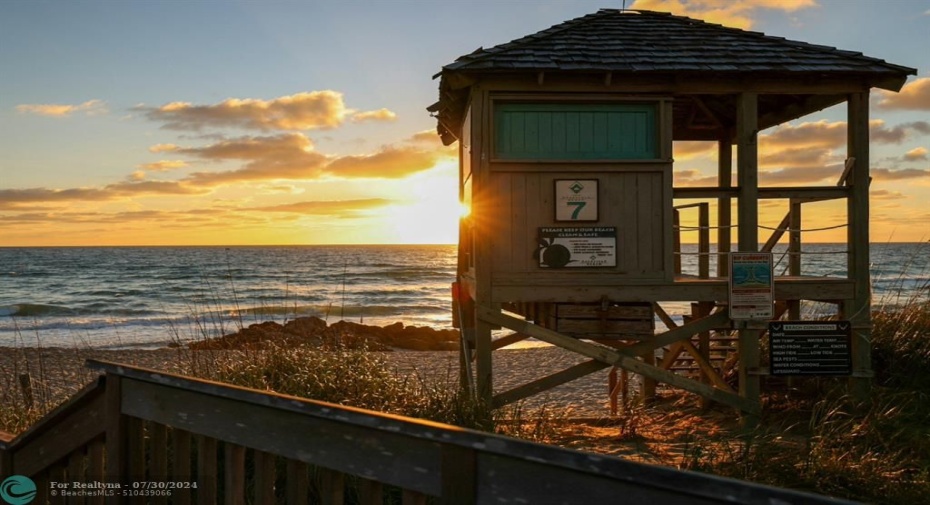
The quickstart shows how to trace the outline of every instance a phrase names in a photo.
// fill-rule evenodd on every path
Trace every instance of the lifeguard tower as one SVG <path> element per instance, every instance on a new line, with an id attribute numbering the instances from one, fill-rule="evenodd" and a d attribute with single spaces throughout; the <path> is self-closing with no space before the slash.
<path id="1" fill-rule="evenodd" d="M 458 142 L 460 157 L 460 196 L 472 211 L 460 226 L 456 313 L 463 330 L 462 383 L 494 406 L 512 402 L 611 366 L 643 376 L 647 395 L 657 381 L 752 414 L 760 412 L 760 378 L 769 372 L 760 361 L 760 344 L 770 319 L 798 318 L 801 300 L 819 300 L 836 306 L 836 316 L 852 323 L 850 383 L 859 390 L 867 388 L 870 375 L 869 192 L 869 89 L 899 90 L 915 70 L 852 52 L 783 39 L 659 12 L 605 9 L 510 42 L 462 56 L 439 72 L 439 101 L 430 107 L 445 145 Z M 758 132 L 844 102 L 847 106 L 847 160 L 834 186 L 768 187 L 758 184 Z M 727 261 L 735 237 L 738 252 L 768 252 L 788 231 L 791 262 L 787 275 L 774 276 L 772 317 L 731 318 Z M 492 330 L 501 326 L 587 356 L 588 361 L 507 391 L 494 392 L 492 372 L 492 352 L 515 339 L 492 340 Z M 801 276 L 802 205 L 826 200 L 846 200 L 847 275 L 814 278 Z M 714 141 L 718 147 L 718 178 L 715 187 L 674 187 L 673 141 Z M 679 212 L 695 212 L 700 241 L 699 271 L 692 276 L 681 273 Z M 759 202 L 775 199 L 787 202 L 788 215 L 760 245 Z M 661 307 L 664 302 L 691 302 L 692 312 L 679 324 Z M 674 370 L 686 357 L 696 372 L 690 377 Z M 710 273 L 710 255 L 721 256 L 715 273 Z M 655 318 L 664 322 L 668 330 L 655 335 Z M 738 388 L 724 378 L 729 370 L 738 376 Z M 716 228 L 716 248 L 710 247 L 710 228 Z M 717 215 L 711 227 L 711 204 Z"/>

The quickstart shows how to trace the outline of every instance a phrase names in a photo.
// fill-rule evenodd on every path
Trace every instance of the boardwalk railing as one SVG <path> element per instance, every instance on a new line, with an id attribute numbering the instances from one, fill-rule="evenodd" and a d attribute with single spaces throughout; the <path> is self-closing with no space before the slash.
<path id="1" fill-rule="evenodd" d="M 815 504 L 841 503 L 831 499 L 706 475 L 641 464 L 616 458 L 583 453 L 441 424 L 253 390 L 105 362 L 89 361 L 88 365 L 104 374 L 29 430 L 14 438 L 0 434 L 0 477 L 23 475 L 35 481 L 38 493 L 34 503 L 172 503 L 225 504 L 320 503 L 402 504 L 541 503 Z"/>

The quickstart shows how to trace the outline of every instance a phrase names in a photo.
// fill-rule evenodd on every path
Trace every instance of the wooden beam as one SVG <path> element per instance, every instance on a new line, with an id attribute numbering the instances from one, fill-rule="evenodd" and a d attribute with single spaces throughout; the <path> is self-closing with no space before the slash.
<path id="1" fill-rule="evenodd" d="M 692 380 L 654 366 L 645 364 L 629 354 L 631 347 L 621 351 L 583 342 L 556 332 L 539 327 L 526 321 L 478 306 L 479 319 L 530 335 L 536 338 L 610 365 L 617 366 L 641 375 L 700 395 L 751 414 L 757 415 L 762 411 L 758 401 L 754 402 L 728 392 Z"/>
<path id="2" fill-rule="evenodd" d="M 754 93 L 740 93 L 737 102 L 736 127 L 737 149 L 737 177 L 739 189 L 738 204 L 738 251 L 757 251 L 759 246 L 758 233 L 758 155 L 757 134 L 759 130 L 758 117 L 758 96 Z M 761 386 L 759 377 L 750 375 L 748 371 L 759 367 L 760 359 L 759 330 L 739 329 L 739 372 L 740 396 L 753 404 L 760 403 Z M 748 424 L 752 424 L 751 420 L 743 418 Z"/>
<path id="3" fill-rule="evenodd" d="M 555 387 L 611 366 L 597 360 L 589 360 L 523 385 L 514 388 L 494 396 L 493 405 L 496 408 L 512 403 Z"/>
<path id="4" fill-rule="evenodd" d="M 731 248 L 732 236 L 730 227 L 732 220 L 731 200 L 727 195 L 717 198 L 717 222 L 718 226 L 717 235 L 717 246 L 719 252 L 717 266 L 718 276 L 728 276 L 728 263 L 725 259 Z M 732 185 L 732 177 L 733 169 L 731 133 L 727 131 L 718 141 L 718 186 L 722 189 L 729 189 Z"/>
<path id="5" fill-rule="evenodd" d="M 847 202 L 848 225 L 847 236 L 849 253 L 847 271 L 853 283 L 854 297 L 844 304 L 844 316 L 852 322 L 854 328 L 852 342 L 852 367 L 854 373 L 871 370 L 871 330 L 855 328 L 869 325 L 871 320 L 870 296 L 869 211 L 870 154 L 869 147 L 869 92 L 862 92 L 849 95 L 847 111 L 847 157 L 856 159 L 846 180 L 852 192 Z M 850 382 L 853 394 L 861 399 L 869 397 L 870 380 L 854 378 Z"/>

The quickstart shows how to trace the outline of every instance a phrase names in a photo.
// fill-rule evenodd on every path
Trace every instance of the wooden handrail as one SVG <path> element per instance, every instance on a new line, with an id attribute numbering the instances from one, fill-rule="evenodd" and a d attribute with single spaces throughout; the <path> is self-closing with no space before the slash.
<path id="1" fill-rule="evenodd" d="M 251 448 L 256 454 L 255 479 L 266 483 L 255 487 L 256 496 L 270 498 L 268 482 L 274 483 L 274 457 L 284 457 L 287 463 L 286 494 L 306 499 L 306 465 L 317 465 L 323 478 L 324 501 L 342 495 L 343 474 L 357 475 L 366 482 L 365 491 L 380 496 L 381 483 L 400 487 L 405 494 L 418 493 L 435 496 L 443 504 L 491 503 L 504 499 L 533 503 L 554 502 L 595 503 L 623 496 L 638 502 L 671 503 L 843 503 L 833 499 L 708 475 L 637 463 L 613 457 L 590 454 L 432 422 L 249 389 L 90 359 L 87 366 L 105 373 L 105 378 L 44 420 L 35 428 L 3 445 L 0 457 L 4 472 L 34 475 L 40 491 L 36 503 L 45 503 L 49 480 L 66 477 L 80 480 L 85 453 L 88 459 L 88 475 L 102 474 L 103 440 L 98 438 L 71 452 L 63 442 L 44 459 L 42 468 L 21 466 L 9 453 L 36 452 L 33 445 L 62 430 L 80 414 L 99 411 L 115 417 L 96 422 L 106 435 L 107 462 L 146 476 L 146 458 L 141 447 L 143 424 L 152 444 L 165 440 L 163 431 L 169 429 L 176 448 L 185 446 L 190 452 L 190 437 L 198 443 L 198 467 L 212 469 L 219 443 L 224 450 L 225 485 L 222 490 L 214 486 L 220 475 L 198 475 L 213 480 L 213 485 L 197 491 L 201 498 L 222 498 L 212 493 L 234 490 L 245 493 L 244 453 Z M 164 465 L 160 458 L 168 454 L 161 446 L 162 454 L 152 454 L 150 465 Z M 225 495 L 227 503 L 241 502 L 241 497 Z M 131 478 L 130 473 L 116 474 L 108 469 L 107 475 Z M 133 461 L 119 462 L 122 453 Z"/>

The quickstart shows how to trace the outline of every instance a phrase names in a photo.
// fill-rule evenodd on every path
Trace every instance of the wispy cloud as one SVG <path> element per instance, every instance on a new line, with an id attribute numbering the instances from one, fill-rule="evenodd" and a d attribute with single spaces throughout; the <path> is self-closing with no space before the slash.
<path id="1" fill-rule="evenodd" d="M 67 117 L 75 113 L 83 113 L 86 115 L 93 115 L 104 114 L 108 112 L 104 101 L 98 99 L 94 99 L 76 105 L 64 104 L 22 104 L 16 106 L 16 110 L 21 113 L 41 115 L 51 117 Z"/>
<path id="2" fill-rule="evenodd" d="M 879 98 L 876 106 L 881 109 L 894 110 L 921 110 L 926 111 L 930 110 L 930 77 L 927 77 L 914 80 L 904 85 L 898 94 L 889 91 L 879 90 Z"/>
<path id="3" fill-rule="evenodd" d="M 396 117 L 392 111 L 383 109 L 359 113 L 346 107 L 342 93 L 331 90 L 304 92 L 268 100 L 231 98 L 217 104 L 197 105 L 186 102 L 172 102 L 159 107 L 137 106 L 135 110 L 141 111 L 148 119 L 164 123 L 164 127 L 169 129 L 198 131 L 208 127 L 217 128 L 238 128 L 263 131 L 281 130 L 286 131 L 298 131 L 337 128 L 348 116 L 354 121 L 390 121 Z"/>
<path id="4" fill-rule="evenodd" d="M 364 122 L 391 121 L 396 120 L 396 114 L 388 109 L 382 108 L 377 110 L 354 113 L 352 116 L 352 121 L 357 123 Z"/>
<path id="5" fill-rule="evenodd" d="M 157 162 L 142 164 L 138 165 L 138 168 L 148 171 L 161 172 L 176 170 L 187 167 L 188 163 L 181 160 L 162 160 Z"/>
<path id="6" fill-rule="evenodd" d="M 253 207 L 246 209 L 252 211 L 290 213 L 305 215 L 326 216 L 356 217 L 366 211 L 391 205 L 393 201 L 389 199 L 377 198 L 369 198 L 371 199 L 304 201 L 265 207 Z"/>
<path id="7" fill-rule="evenodd" d="M 130 180 L 97 188 L 78 188 L 60 189 L 38 188 L 14 189 L 0 189 L 0 209 L 17 209 L 25 205 L 44 204 L 62 204 L 79 201 L 105 201 L 152 195 L 191 195 L 204 194 L 209 192 L 202 188 L 196 188 L 182 182 L 172 181 L 134 181 Z"/>
<path id="8" fill-rule="evenodd" d="M 869 172 L 877 180 L 895 180 L 920 179 L 930 181 L 930 170 L 926 169 L 916 169 L 912 168 L 902 169 L 874 168 Z"/>
<path id="9" fill-rule="evenodd" d="M 907 151 L 903 156 L 904 161 L 924 161 L 928 160 L 928 152 L 927 148 L 922 147 L 918 147 Z"/>
<path id="10" fill-rule="evenodd" d="M 699 18 L 709 22 L 718 23 L 728 26 L 747 29 L 752 27 L 754 21 L 753 17 L 756 11 L 760 9 L 778 10 L 790 12 L 818 6 L 816 0 L 747 0 L 733 1 L 711 0 L 636 0 L 630 7 L 634 9 L 665 11 L 675 14 Z"/>

